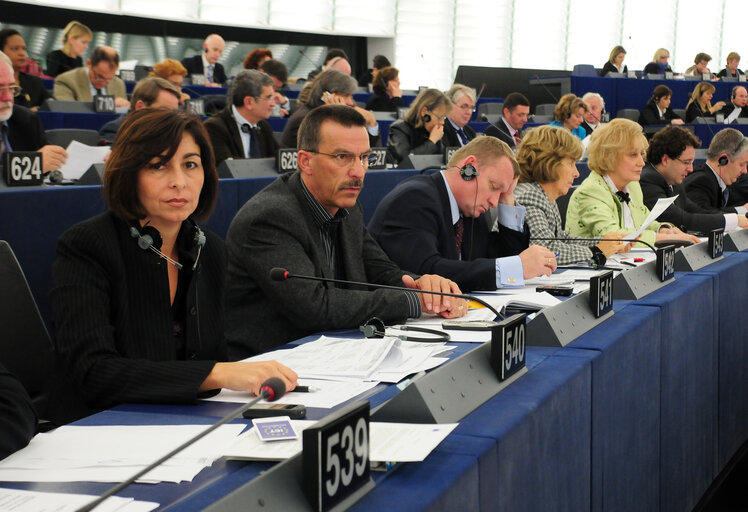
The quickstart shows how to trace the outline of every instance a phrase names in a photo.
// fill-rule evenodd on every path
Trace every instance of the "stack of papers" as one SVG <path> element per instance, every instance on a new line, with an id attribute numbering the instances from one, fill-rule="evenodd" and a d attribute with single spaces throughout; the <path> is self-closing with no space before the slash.
<path id="1" fill-rule="evenodd" d="M 458 424 L 414 424 L 370 422 L 370 462 L 419 462 L 424 460 Z M 301 432 L 316 422 L 307 420 L 291 420 L 294 429 L 299 435 L 299 439 L 266 443 L 262 442 L 252 429 L 241 435 L 225 454 L 227 458 L 246 460 L 284 460 L 301 452 L 303 443 Z"/>
<path id="2" fill-rule="evenodd" d="M 75 494 L 52 493 L 0 488 L 0 510 L 18 512 L 38 512 L 42 511 L 57 512 L 73 512 L 93 501 L 98 496 Z M 95 508 L 95 512 L 148 512 L 158 507 L 159 503 L 136 501 L 132 498 L 125 498 L 114 496 L 107 499 Z"/>
<path id="3" fill-rule="evenodd" d="M 121 482 L 205 429 L 206 425 L 151 425 L 145 426 L 63 426 L 51 432 L 39 434 L 32 439 L 28 446 L 0 461 L 0 481 L 71 482 L 76 481 L 99 482 Z M 219 458 L 246 426 L 242 424 L 228 424 L 220 427 L 142 477 L 138 482 L 173 482 L 190 481 L 203 469 Z"/>

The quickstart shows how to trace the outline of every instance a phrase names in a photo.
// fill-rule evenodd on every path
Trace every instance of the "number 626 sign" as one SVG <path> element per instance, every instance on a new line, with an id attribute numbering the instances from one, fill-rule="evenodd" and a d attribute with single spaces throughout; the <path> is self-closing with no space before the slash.
<path id="1" fill-rule="evenodd" d="M 350 405 L 334 413 L 303 432 L 303 478 L 306 495 L 315 512 L 322 512 L 347 509 L 358 499 L 374 487 L 370 474 L 369 449 L 369 402 L 363 402 Z"/>

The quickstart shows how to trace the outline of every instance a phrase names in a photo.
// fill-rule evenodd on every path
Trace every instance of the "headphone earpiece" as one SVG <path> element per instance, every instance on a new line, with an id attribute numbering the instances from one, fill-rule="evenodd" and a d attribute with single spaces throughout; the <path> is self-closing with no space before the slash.
<path id="1" fill-rule="evenodd" d="M 385 334 L 385 324 L 380 318 L 376 317 L 372 317 L 359 327 L 359 330 L 363 333 L 366 338 L 383 338 Z"/>
<path id="2" fill-rule="evenodd" d="M 423 123 L 429 123 L 432 119 L 431 115 L 427 113 L 422 116 Z"/>
<path id="3" fill-rule="evenodd" d="M 136 227 L 132 226 L 130 228 L 130 234 L 132 238 L 136 238 L 139 248 L 146 250 L 152 247 L 156 249 L 160 249 L 162 242 L 160 234 L 156 229 L 150 226 L 144 226 L 139 231 Z"/>
<path id="4" fill-rule="evenodd" d="M 471 181 L 476 178 L 479 174 L 474 166 L 470 164 L 466 164 L 460 168 L 460 175 L 463 180 L 467 181 Z"/>
<path id="5" fill-rule="evenodd" d="M 724 154 L 719 157 L 718 162 L 719 166 L 724 166 L 728 164 L 729 160 L 727 156 L 727 155 L 724 155 Z"/>
<path id="6" fill-rule="evenodd" d="M 204 53 L 208 53 L 209 49 L 206 47 L 204 47 L 203 50 Z"/>

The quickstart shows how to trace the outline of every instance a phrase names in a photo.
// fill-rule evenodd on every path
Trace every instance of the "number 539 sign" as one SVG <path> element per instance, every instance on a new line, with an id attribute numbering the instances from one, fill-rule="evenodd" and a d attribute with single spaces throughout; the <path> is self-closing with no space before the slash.
<path id="1" fill-rule="evenodd" d="M 350 405 L 331 415 L 303 432 L 303 477 L 306 494 L 315 512 L 346 509 L 375 485 L 370 477 L 369 448 L 369 402 Z"/>

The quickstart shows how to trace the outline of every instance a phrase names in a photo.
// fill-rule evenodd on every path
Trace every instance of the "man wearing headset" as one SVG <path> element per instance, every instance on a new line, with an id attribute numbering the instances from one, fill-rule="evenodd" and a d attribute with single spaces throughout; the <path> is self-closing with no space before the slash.
<path id="1" fill-rule="evenodd" d="M 446 170 L 429 175 L 419 175 L 402 182 L 381 201 L 368 227 L 371 233 L 392 260 L 405 270 L 418 273 L 434 273 L 452 279 L 463 290 L 492 290 L 503 287 L 522 286 L 525 279 L 549 274 L 557 267 L 554 253 L 541 246 L 529 246 L 529 233 L 524 221 L 525 209 L 515 202 L 513 193 L 520 171 L 511 147 L 494 137 L 479 136 L 456 152 L 450 160 Z M 493 226 L 488 213 L 490 208 L 497 208 L 498 217 Z"/>
<path id="2" fill-rule="evenodd" d="M 475 92 L 470 88 L 461 84 L 454 84 L 445 95 L 452 101 L 452 108 L 444 124 L 444 134 L 442 138 L 442 142 L 445 147 L 461 147 L 467 145 L 470 141 L 476 137 L 476 133 L 468 124 L 475 110 L 477 100 Z"/>
<path id="3" fill-rule="evenodd" d="M 707 160 L 705 164 L 686 177 L 683 183 L 686 192 L 689 198 L 704 209 L 744 215 L 748 204 L 742 204 L 738 206 L 727 206 L 736 203 L 730 198 L 731 187 L 741 175 L 746 174 L 746 165 L 748 161 L 748 141 L 738 129 L 726 128 L 717 133 L 712 140 L 707 152 Z"/>
<path id="4" fill-rule="evenodd" d="M 203 43 L 203 54 L 184 58 L 181 62 L 190 74 L 205 75 L 205 85 L 212 87 L 220 87 L 227 79 L 223 66 L 218 61 L 225 47 L 225 42 L 221 36 L 217 34 L 212 34 L 207 36 Z"/>

